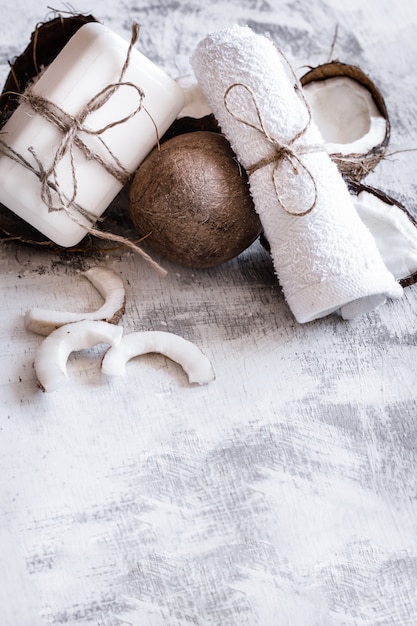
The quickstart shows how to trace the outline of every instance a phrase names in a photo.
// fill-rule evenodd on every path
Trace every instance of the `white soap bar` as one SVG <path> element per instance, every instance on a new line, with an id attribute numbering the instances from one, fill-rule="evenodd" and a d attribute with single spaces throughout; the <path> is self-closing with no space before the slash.
<path id="1" fill-rule="evenodd" d="M 95 153 L 112 165 L 114 155 L 131 175 L 178 115 L 184 104 L 184 92 L 178 84 L 133 47 L 128 67 L 123 77 L 123 82 L 131 82 L 144 92 L 141 110 L 127 121 L 108 129 L 98 136 L 78 130 L 79 138 Z M 32 88 L 35 93 L 46 98 L 71 116 L 78 115 L 92 98 L 109 85 L 118 82 L 129 48 L 129 43 L 99 23 L 89 23 L 80 28 L 38 80 Z M 0 202 L 57 244 L 67 247 L 77 244 L 86 234 L 85 225 L 92 224 L 77 212 L 75 221 L 65 210 L 50 210 L 41 197 L 41 184 L 38 176 L 31 170 L 4 154 L 0 154 Z M 22 102 L 1 130 L 0 138 L 37 171 L 50 168 L 63 136 L 56 125 L 34 111 L 28 103 Z M 75 201 L 77 206 L 82 207 L 98 219 L 124 185 L 95 160 L 87 159 L 78 147 L 73 146 L 74 167 L 77 189 Z M 136 90 L 128 86 L 120 86 L 104 105 L 87 116 L 83 126 L 97 130 L 127 116 L 139 106 L 140 98 Z M 59 163 L 56 170 L 59 186 L 66 198 L 72 198 L 74 185 L 70 156 L 68 152 Z M 51 201 L 56 205 L 58 196 L 51 186 Z"/>

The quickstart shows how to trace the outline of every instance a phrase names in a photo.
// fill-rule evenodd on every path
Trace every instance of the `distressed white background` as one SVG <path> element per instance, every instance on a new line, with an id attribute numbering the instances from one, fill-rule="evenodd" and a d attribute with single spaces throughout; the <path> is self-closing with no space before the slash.
<path id="1" fill-rule="evenodd" d="M 0 247 L 0 625 L 7 626 L 65 625 L 70 626 L 415 626 L 417 622 L 417 384 L 417 287 L 407 287 L 404 297 L 354 322 L 343 322 L 333 316 L 301 327 L 293 319 L 283 299 L 268 257 L 258 242 L 238 258 L 218 268 L 194 271 L 165 263 L 169 276 L 162 280 L 133 253 L 117 251 L 100 260 L 120 273 L 127 286 L 126 329 L 168 329 L 194 341 L 213 359 L 217 380 L 204 388 L 189 386 L 181 368 L 159 356 L 143 357 L 131 363 L 125 379 L 106 379 L 98 369 L 101 347 L 72 356 L 69 363 L 70 381 L 58 394 L 44 395 L 38 390 L 31 362 L 42 339 L 25 331 L 22 316 L 28 307 L 95 308 L 101 299 L 79 272 L 97 259 L 71 258 L 5 242 Z M 304 67 L 326 61 L 337 24 L 340 29 L 333 56 L 360 66 L 378 84 L 386 101 L 392 124 L 391 151 L 417 147 L 417 1 L 363 0 L 187 1 L 103 0 L 73 3 L 75 12 L 89 12 L 128 39 L 133 19 L 142 24 L 138 47 L 175 77 L 190 73 L 189 57 L 199 40 L 209 31 L 239 22 L 271 36 L 287 53 L 301 76 Z M 45 3 L 15 0 L 2 7 L 0 25 L 0 71 L 2 84 L 8 71 L 7 61 L 23 50 L 37 22 L 52 16 Z M 417 153 L 403 152 L 381 163 L 367 181 L 400 199 L 415 212 Z"/>

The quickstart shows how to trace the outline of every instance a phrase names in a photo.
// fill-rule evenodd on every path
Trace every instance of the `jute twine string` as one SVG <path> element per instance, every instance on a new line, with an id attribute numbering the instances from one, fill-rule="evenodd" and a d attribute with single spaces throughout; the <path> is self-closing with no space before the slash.
<path id="1" fill-rule="evenodd" d="M 318 194 L 315 178 L 310 170 L 301 159 L 302 155 L 323 150 L 323 146 L 296 146 L 296 142 L 304 136 L 308 129 L 312 120 L 311 110 L 299 84 L 299 82 L 291 65 L 281 50 L 275 46 L 278 52 L 283 58 L 286 63 L 295 82 L 295 89 L 300 96 L 306 107 L 308 117 L 306 125 L 292 137 L 287 143 L 283 143 L 269 134 L 265 127 L 260 109 L 254 91 L 246 84 L 239 82 L 231 84 L 224 93 L 224 105 L 229 114 L 237 121 L 259 132 L 274 149 L 273 154 L 265 157 L 246 169 L 249 176 L 258 170 L 269 165 L 274 164 L 271 176 L 278 202 L 286 213 L 293 216 L 300 217 L 307 215 L 316 207 Z M 295 175 L 299 175 L 301 169 L 306 174 L 313 190 L 313 201 L 304 211 L 293 211 L 288 207 L 280 196 L 277 183 L 277 175 L 280 165 L 285 160 L 289 162 Z M 233 109 L 229 100 L 230 93 L 239 88 L 244 90 L 249 94 L 256 113 L 257 125 L 239 116 Z"/>
<path id="2" fill-rule="evenodd" d="M 0 152 L 31 171 L 40 180 L 41 186 L 40 196 L 50 212 L 65 211 L 66 215 L 91 234 L 97 237 L 123 244 L 138 253 L 162 275 L 167 272 L 145 252 L 134 243 L 122 236 L 102 231 L 93 226 L 98 217 L 76 203 L 78 187 L 74 147 L 80 150 L 86 159 L 96 161 L 123 186 L 130 180 L 131 174 L 123 165 L 101 137 L 109 129 L 125 123 L 143 110 L 147 113 L 155 127 L 157 143 L 160 144 L 155 122 L 143 105 L 144 93 L 142 89 L 133 83 L 123 79 L 129 65 L 132 49 L 137 40 L 139 32 L 139 25 L 134 23 L 132 27 L 132 35 L 125 61 L 117 81 L 107 85 L 99 92 L 91 98 L 77 115 L 71 115 L 51 101 L 35 92 L 32 87 L 28 87 L 24 93 L 19 95 L 20 99 L 27 103 L 38 114 L 56 127 L 63 135 L 49 167 L 44 168 L 33 147 L 28 148 L 35 161 L 36 167 L 0 138 Z M 122 87 L 133 89 L 138 95 L 138 104 L 128 115 L 113 121 L 98 129 L 91 129 L 85 124 L 88 116 L 105 105 L 114 93 Z M 61 188 L 58 173 L 58 165 L 66 155 L 69 159 L 72 189 L 68 198 Z M 104 158 L 97 152 L 88 147 L 79 134 L 94 136 L 103 147 L 108 158 Z M 52 190 L 56 196 L 56 204 L 54 204 Z M 85 224 L 80 218 L 87 220 L 89 225 Z"/>

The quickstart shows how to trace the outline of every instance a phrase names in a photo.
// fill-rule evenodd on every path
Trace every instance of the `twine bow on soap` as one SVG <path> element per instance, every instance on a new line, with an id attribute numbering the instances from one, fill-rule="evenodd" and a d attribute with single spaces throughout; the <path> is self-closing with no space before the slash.
<path id="1" fill-rule="evenodd" d="M 263 122 L 261 112 L 254 93 L 252 89 L 247 85 L 243 83 L 234 83 L 229 86 L 224 95 L 224 105 L 229 114 L 233 116 L 235 120 L 259 132 L 274 149 L 273 153 L 261 159 L 253 165 L 246 168 L 249 177 L 258 170 L 271 164 L 274 164 L 271 176 L 277 198 L 284 211 L 290 215 L 300 217 L 307 215 L 316 207 L 318 192 L 316 182 L 313 175 L 307 166 L 302 162 L 301 155 L 322 150 L 322 146 L 297 146 L 296 142 L 304 136 L 308 129 L 311 122 L 311 113 L 307 102 L 305 102 L 308 115 L 308 120 L 305 126 L 299 131 L 286 143 L 282 143 L 277 139 L 268 133 Z M 277 171 L 284 160 L 290 164 L 295 175 L 298 175 L 301 170 L 306 174 L 311 184 L 313 192 L 313 200 L 309 206 L 304 210 L 300 211 L 294 211 L 289 208 L 280 196 L 276 179 Z M 242 88 L 249 94 L 255 109 L 258 125 L 240 117 L 233 110 L 228 98 L 232 92 L 238 88 Z"/>
<path id="2" fill-rule="evenodd" d="M 74 152 L 74 147 L 78 148 L 88 160 L 95 160 L 123 186 L 129 181 L 130 174 L 100 136 L 108 129 L 127 122 L 142 109 L 143 91 L 132 82 L 120 82 L 108 85 L 88 102 L 79 114 L 74 116 L 70 115 L 57 105 L 30 89 L 25 92 L 23 98 L 35 112 L 51 123 L 62 133 L 62 137 L 51 164 L 48 168 L 44 169 L 33 149 L 29 149 L 38 164 L 41 184 L 41 198 L 47 206 L 49 211 L 70 210 L 74 204 L 77 194 L 77 179 Z M 91 129 L 84 123 L 89 115 L 102 107 L 116 90 L 125 86 L 134 89 L 139 97 L 139 104 L 131 113 L 98 129 Z M 58 174 L 58 166 L 67 154 L 69 158 L 72 182 L 72 193 L 68 199 L 61 189 Z M 82 133 L 96 137 L 105 150 L 108 156 L 107 160 L 97 152 L 88 147 L 81 137 Z M 59 205 L 54 206 L 51 189 L 57 193 Z"/>
<path id="3" fill-rule="evenodd" d="M 129 64 L 132 49 L 138 37 L 139 31 L 138 25 L 134 24 L 132 28 L 132 35 L 126 58 L 118 79 L 115 83 L 108 84 L 88 101 L 77 115 L 71 115 L 56 104 L 41 95 L 37 94 L 34 88 L 30 87 L 21 95 L 21 99 L 31 106 L 34 111 L 53 125 L 63 134 L 50 166 L 45 170 L 40 161 L 36 156 L 33 148 L 29 148 L 38 166 L 38 176 L 41 182 L 41 198 L 50 211 L 64 210 L 70 213 L 77 195 L 77 179 L 74 154 L 74 147 L 78 148 L 88 160 L 93 160 L 97 162 L 118 181 L 124 186 L 128 181 L 130 174 L 100 136 L 108 130 L 126 122 L 142 110 L 144 93 L 140 87 L 123 79 Z M 127 87 L 134 90 L 138 96 L 138 104 L 128 115 L 113 121 L 98 129 L 91 129 L 85 124 L 89 115 L 97 111 L 105 105 L 114 93 L 122 87 Z M 67 154 L 69 158 L 72 183 L 72 193 L 68 199 L 61 189 L 58 174 L 58 166 Z M 81 137 L 82 134 L 96 137 L 107 153 L 108 161 L 97 152 L 88 147 Z M 58 205 L 54 206 L 51 190 L 55 191 L 58 197 Z"/>
<path id="4" fill-rule="evenodd" d="M 123 186 L 129 181 L 131 174 L 123 165 L 101 137 L 109 129 L 125 123 L 143 110 L 149 117 L 155 128 L 156 142 L 159 143 L 158 130 L 152 117 L 142 103 L 145 95 L 142 89 L 133 83 L 123 79 L 128 68 L 133 47 L 139 35 L 139 24 L 132 24 L 132 35 L 124 63 L 117 81 L 107 85 L 87 102 L 77 115 L 71 115 L 54 103 L 36 92 L 34 87 L 28 87 L 23 94 L 19 94 L 20 99 L 24 101 L 37 113 L 53 125 L 63 134 L 49 167 L 45 168 L 33 147 L 29 145 L 28 150 L 34 159 L 36 166 L 31 163 L 0 138 L 0 152 L 29 170 L 40 180 L 41 186 L 40 197 L 50 211 L 63 211 L 73 220 L 91 234 L 132 248 L 142 256 L 161 274 L 167 274 L 151 257 L 134 243 L 124 237 L 96 229 L 93 225 L 98 219 L 96 215 L 76 203 L 78 187 L 74 151 L 74 147 L 80 150 L 86 159 L 96 161 Z M 123 87 L 131 88 L 138 94 L 138 104 L 130 113 L 119 119 L 113 121 L 98 129 L 89 128 L 86 124 L 88 116 L 97 111 L 106 104 L 113 94 Z M 61 188 L 58 173 L 58 166 L 66 155 L 69 159 L 72 185 L 72 190 L 68 198 Z M 100 143 L 109 159 L 104 158 L 96 151 L 91 149 L 81 138 L 82 134 L 94 136 Z M 54 204 L 52 192 L 57 196 L 58 204 Z M 88 221 L 90 226 L 80 220 L 80 216 Z"/>

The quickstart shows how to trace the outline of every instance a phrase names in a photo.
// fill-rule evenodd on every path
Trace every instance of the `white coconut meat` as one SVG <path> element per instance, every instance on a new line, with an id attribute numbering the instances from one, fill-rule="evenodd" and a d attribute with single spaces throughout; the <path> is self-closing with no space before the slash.
<path id="1" fill-rule="evenodd" d="M 50 333 L 43 341 L 39 348 L 34 361 L 34 367 L 39 384 L 42 390 L 49 393 L 58 390 L 69 378 L 67 370 L 67 360 L 72 352 L 90 348 L 99 343 L 106 343 L 113 347 L 118 346 L 122 340 L 123 328 L 107 322 L 94 320 L 82 320 L 63 325 Z"/>
<path id="2" fill-rule="evenodd" d="M 125 292 L 125 288 L 121 278 L 114 270 L 106 267 L 97 266 L 86 270 L 83 274 L 92 284 L 104 298 L 104 303 L 100 308 L 92 312 L 82 312 L 58 311 L 40 308 L 33 308 L 27 311 L 25 315 L 25 327 L 31 331 L 45 336 L 49 335 L 52 331 L 66 324 L 83 320 L 100 320 L 115 324 L 119 322 L 124 312 L 126 299 Z"/>
<path id="3" fill-rule="evenodd" d="M 405 210 L 395 203 L 391 203 L 389 198 L 380 197 L 373 191 L 363 188 L 353 199 L 354 205 L 361 219 L 372 234 L 385 265 L 398 281 L 415 282 L 411 279 L 417 272 L 417 228 L 414 222 Z"/>
<path id="4" fill-rule="evenodd" d="M 322 80 L 315 80 L 304 85 L 303 89 L 312 112 L 312 117 L 319 129 L 325 142 L 326 151 L 330 154 L 341 154 L 346 156 L 352 154 L 365 154 L 383 142 L 387 131 L 387 119 L 381 115 L 370 91 L 358 82 L 348 76 L 337 76 Z"/>
<path id="5" fill-rule="evenodd" d="M 184 76 L 176 79 L 176 81 L 184 91 L 184 105 L 178 116 L 178 119 L 185 117 L 190 117 L 198 119 L 211 114 L 212 112 L 205 98 L 199 85 L 193 76 Z"/>
<path id="6" fill-rule="evenodd" d="M 210 361 L 204 353 L 193 343 L 173 333 L 162 331 L 139 331 L 124 336 L 120 342 L 108 350 L 103 358 L 102 365 L 103 372 L 110 376 L 125 375 L 127 362 L 138 356 L 150 353 L 159 353 L 180 364 L 188 377 L 190 383 L 205 384 L 215 379 L 215 374 Z"/>

